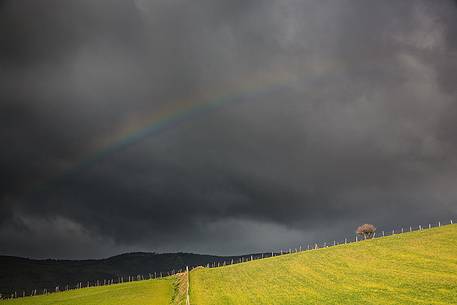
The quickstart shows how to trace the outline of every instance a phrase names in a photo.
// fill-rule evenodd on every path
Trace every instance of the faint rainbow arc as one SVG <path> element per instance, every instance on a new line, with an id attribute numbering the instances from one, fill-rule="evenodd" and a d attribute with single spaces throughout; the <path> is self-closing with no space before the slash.
<path id="1" fill-rule="evenodd" d="M 125 130 L 117 133 L 111 137 L 109 141 L 103 141 L 103 144 L 96 150 L 63 169 L 61 173 L 47 180 L 32 187 L 32 192 L 46 189 L 53 184 L 61 182 L 67 177 L 71 177 L 76 174 L 92 166 L 110 156 L 122 151 L 135 144 L 138 143 L 152 135 L 173 127 L 194 117 L 236 102 L 247 102 L 252 101 L 257 97 L 285 89 L 290 88 L 289 84 L 297 78 L 279 73 L 263 81 L 257 82 L 244 83 L 241 89 L 218 95 L 214 94 L 212 98 L 202 99 L 204 101 L 200 103 L 197 99 L 185 101 L 174 105 L 150 116 L 146 119 L 142 119 L 141 122 L 145 122 L 140 127 L 136 126 L 131 126 Z"/>
<path id="2" fill-rule="evenodd" d="M 148 122 L 140 127 L 128 128 L 127 132 L 118 133 L 109 143 L 104 145 L 93 153 L 88 157 L 79 162 L 77 168 L 85 167 L 93 164 L 112 154 L 123 150 L 135 144 L 156 133 L 173 127 L 196 116 L 215 110 L 229 104 L 240 102 L 247 102 L 263 95 L 285 89 L 287 82 L 277 80 L 273 83 L 269 82 L 263 85 L 251 86 L 244 90 L 240 90 L 235 93 L 220 95 L 214 98 L 207 99 L 202 102 L 197 102 L 189 101 L 177 104 L 173 107 L 164 110 L 146 120 L 141 120 Z"/>

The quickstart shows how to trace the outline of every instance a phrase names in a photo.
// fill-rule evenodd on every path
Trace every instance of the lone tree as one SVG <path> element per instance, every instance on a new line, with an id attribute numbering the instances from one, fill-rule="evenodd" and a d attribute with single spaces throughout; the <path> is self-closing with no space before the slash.
<path id="1" fill-rule="evenodd" d="M 364 237 L 364 239 L 371 238 L 373 237 L 376 230 L 376 228 L 374 225 L 370 224 L 364 224 L 360 226 L 359 226 L 356 231 L 356 234 L 360 235 Z"/>

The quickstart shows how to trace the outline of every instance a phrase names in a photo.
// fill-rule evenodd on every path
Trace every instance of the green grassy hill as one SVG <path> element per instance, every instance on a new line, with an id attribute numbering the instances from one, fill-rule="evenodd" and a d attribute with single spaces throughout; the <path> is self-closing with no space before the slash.
<path id="1" fill-rule="evenodd" d="M 408 233 L 327 248 L 290 254 L 216 268 L 197 268 L 190 272 L 190 305 L 219 305 L 232 304 L 243 305 L 250 304 L 254 305 L 321 304 L 423 304 L 457 304 L 457 225 L 449 225 L 443 227 Z M 187 278 L 184 274 L 166 278 L 99 287 L 86 288 L 42 296 L 37 296 L 0 301 L 0 305 L 147 305 L 184 304 Z"/>
<path id="2" fill-rule="evenodd" d="M 166 278 L 126 283 L 107 286 L 86 288 L 37 296 L 13 299 L 0 301 L 1 305 L 162 305 L 171 304 L 174 291 L 175 277 L 168 277 Z"/>
<path id="3" fill-rule="evenodd" d="M 299 304 L 423 304 L 457 304 L 457 225 L 449 225 L 440 228 L 430 229 L 328 248 L 297 253 L 213 269 L 200 268 L 190 272 L 191 305 L 240 304 L 272 305 Z"/>

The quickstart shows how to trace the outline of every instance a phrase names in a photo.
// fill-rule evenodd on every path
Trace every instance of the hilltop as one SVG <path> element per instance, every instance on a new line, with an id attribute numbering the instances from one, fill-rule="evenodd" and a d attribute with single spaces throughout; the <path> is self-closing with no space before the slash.
<path id="1" fill-rule="evenodd" d="M 293 304 L 406 304 L 457 304 L 457 224 L 423 230 L 326 248 L 296 253 L 219 268 L 199 268 L 190 273 L 191 304 L 196 305 L 234 304 L 278 305 Z"/>

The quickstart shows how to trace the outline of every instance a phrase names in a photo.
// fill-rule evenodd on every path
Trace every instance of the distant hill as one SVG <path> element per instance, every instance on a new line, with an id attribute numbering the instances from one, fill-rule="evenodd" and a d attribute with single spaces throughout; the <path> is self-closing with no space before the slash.
<path id="1" fill-rule="evenodd" d="M 45 289 L 52 290 L 57 286 L 63 287 L 68 284 L 74 286 L 81 282 L 85 285 L 88 281 L 92 282 L 115 279 L 122 277 L 141 275 L 147 277 L 155 272 L 158 276 L 161 272 L 165 274 L 169 271 L 183 269 L 187 266 L 194 266 L 205 265 L 209 263 L 228 261 L 232 259 L 237 259 L 241 257 L 227 257 L 186 253 L 167 253 L 163 254 L 138 252 L 136 253 L 128 253 L 104 259 L 78 260 L 60 260 L 50 259 L 40 260 L 9 256 L 0 256 L 0 294 L 10 294 L 16 291 L 21 294 L 24 290 L 28 295 L 32 289 L 41 290 Z"/>

